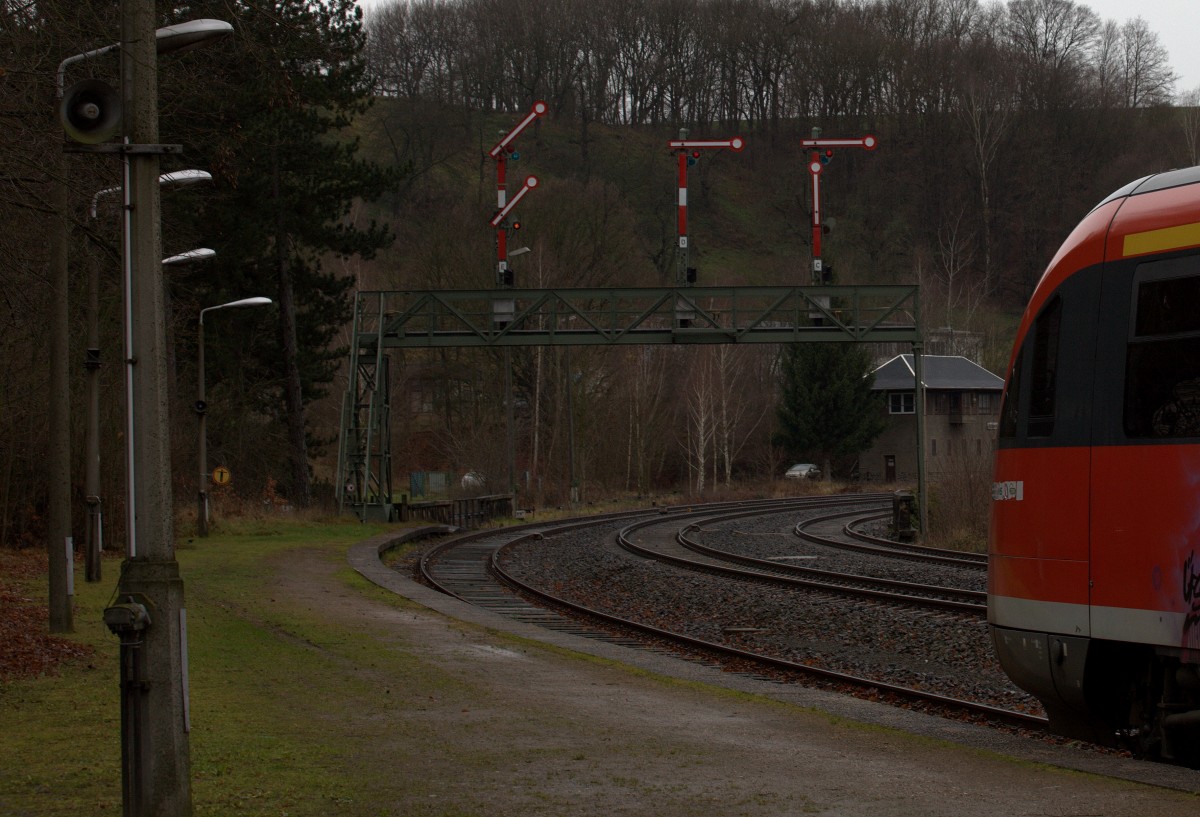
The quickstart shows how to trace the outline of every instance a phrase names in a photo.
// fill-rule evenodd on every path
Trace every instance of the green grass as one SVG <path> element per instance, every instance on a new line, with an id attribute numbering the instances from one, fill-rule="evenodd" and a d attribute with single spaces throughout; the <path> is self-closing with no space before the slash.
<path id="1" fill-rule="evenodd" d="M 361 799 L 365 781 L 356 777 L 356 759 L 369 752 L 373 728 L 357 713 L 386 707 L 390 689 L 419 682 L 437 687 L 440 679 L 417 677 L 426 672 L 412 656 L 324 622 L 318 606 L 302 608 L 273 599 L 271 565 L 301 549 L 314 549 L 341 566 L 348 546 L 383 529 L 355 524 L 286 522 L 265 527 L 255 524 L 198 542 L 178 552 L 188 608 L 192 730 L 190 736 L 193 795 L 196 815 L 283 815 L 372 814 L 378 811 Z M 0 813 L 13 816 L 121 813 L 117 641 L 102 624 L 102 611 L 112 597 L 120 562 L 106 559 L 102 583 L 76 582 L 75 640 L 95 648 L 93 659 L 62 667 L 56 676 L 10 682 L 0 689 Z M 335 567 L 339 578 L 386 601 L 394 598 L 374 590 L 345 567 Z M 44 581 L 20 588 L 31 596 L 45 596 Z M 384 701 L 364 706 L 382 693 Z"/>

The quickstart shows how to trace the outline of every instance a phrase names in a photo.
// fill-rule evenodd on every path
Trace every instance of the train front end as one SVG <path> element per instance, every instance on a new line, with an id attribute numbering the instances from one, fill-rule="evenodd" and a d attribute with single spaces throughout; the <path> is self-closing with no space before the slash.
<path id="1" fill-rule="evenodd" d="M 1009 366 L 998 437 L 989 541 L 989 625 L 999 659 L 1012 679 L 1043 702 L 1055 731 L 1107 743 L 1122 741 L 1143 752 L 1194 764 L 1200 753 L 1200 431 L 1200 167 L 1139 179 L 1101 202 L 1072 232 L 1045 272 L 1023 317 Z"/>

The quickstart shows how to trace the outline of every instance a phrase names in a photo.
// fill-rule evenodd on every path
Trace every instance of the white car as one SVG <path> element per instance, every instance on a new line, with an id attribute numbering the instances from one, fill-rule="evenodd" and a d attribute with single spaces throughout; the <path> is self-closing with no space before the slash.
<path id="1" fill-rule="evenodd" d="M 809 463 L 802 463 L 791 466 L 784 474 L 784 479 L 816 479 L 820 477 L 820 470 L 815 464 Z"/>

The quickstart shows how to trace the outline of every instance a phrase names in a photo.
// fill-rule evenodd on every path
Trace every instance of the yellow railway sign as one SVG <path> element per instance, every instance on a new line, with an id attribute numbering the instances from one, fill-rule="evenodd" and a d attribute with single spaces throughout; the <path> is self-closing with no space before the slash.
<path id="1" fill-rule="evenodd" d="M 223 466 L 218 466 L 212 473 L 212 480 L 215 485 L 225 485 L 230 483 L 231 479 L 231 473 L 229 469 Z"/>

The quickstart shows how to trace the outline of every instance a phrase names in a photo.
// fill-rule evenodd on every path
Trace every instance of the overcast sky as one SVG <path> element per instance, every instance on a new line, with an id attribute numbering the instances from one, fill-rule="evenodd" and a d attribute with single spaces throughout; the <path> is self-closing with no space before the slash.
<path id="1" fill-rule="evenodd" d="M 1173 69 L 1180 77 L 1176 85 L 1177 93 L 1200 87 L 1200 44 L 1196 41 L 1200 33 L 1200 0 L 1142 0 L 1133 4 L 1126 0 L 1080 0 L 1080 4 L 1090 7 L 1104 20 L 1112 19 L 1120 23 L 1140 15 L 1159 36 L 1161 42 L 1168 52 Z M 357 0 L 365 10 L 385 3 L 389 0 Z"/>

